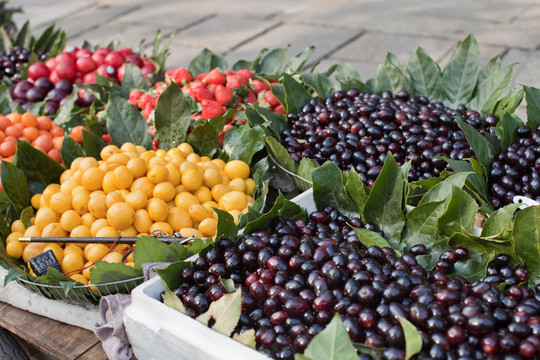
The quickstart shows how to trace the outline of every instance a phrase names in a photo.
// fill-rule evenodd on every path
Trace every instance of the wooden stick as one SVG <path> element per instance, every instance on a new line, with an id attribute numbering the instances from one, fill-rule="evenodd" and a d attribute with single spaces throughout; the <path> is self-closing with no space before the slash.
<path id="1" fill-rule="evenodd" d="M 61 243 L 82 243 L 87 244 L 92 243 L 111 244 L 116 242 L 118 244 L 133 244 L 137 241 L 138 237 L 20 237 L 19 242 L 27 243 L 38 242 Z M 157 237 L 158 240 L 165 243 L 169 243 L 175 242 L 186 243 L 192 240 L 192 238 L 162 237 Z"/>

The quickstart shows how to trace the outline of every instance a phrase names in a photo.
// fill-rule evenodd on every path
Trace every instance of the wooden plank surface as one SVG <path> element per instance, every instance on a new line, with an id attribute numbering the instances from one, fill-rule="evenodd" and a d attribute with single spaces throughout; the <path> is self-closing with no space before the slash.
<path id="1" fill-rule="evenodd" d="M 94 333 L 85 329 L 63 323 L 19 309 L 8 304 L 0 302 L 0 311 L 2 315 L 0 318 L 0 326 L 6 329 L 16 336 L 16 339 L 32 359 L 49 360 L 106 360 L 107 357 L 103 350 L 101 343 Z"/>

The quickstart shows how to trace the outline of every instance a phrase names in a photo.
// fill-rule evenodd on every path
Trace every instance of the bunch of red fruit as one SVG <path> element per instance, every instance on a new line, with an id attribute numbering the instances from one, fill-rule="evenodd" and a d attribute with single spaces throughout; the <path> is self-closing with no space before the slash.
<path id="1" fill-rule="evenodd" d="M 184 93 L 200 104 L 201 111 L 191 115 L 194 120 L 201 118 L 207 120 L 224 114 L 228 109 L 232 108 L 242 111 L 244 105 L 248 105 L 258 101 L 267 105 L 274 112 L 284 114 L 285 112 L 283 107 L 272 93 L 268 82 L 254 78 L 253 74 L 250 70 L 244 69 L 235 71 L 229 70 L 222 71 L 217 68 L 194 76 L 184 67 L 168 70 L 165 74 L 166 80 L 155 84 L 153 88 L 146 92 L 136 90 L 132 90 L 129 97 L 131 103 L 143 111 L 143 117 L 150 121 L 151 115 L 155 108 L 159 97 L 171 82 L 177 83 Z M 225 121 L 225 131 L 233 127 L 235 123 L 245 123 L 243 119 L 235 115 Z M 149 123 L 152 135 L 156 135 L 155 129 Z M 223 137 L 224 131 L 220 136 Z"/>
<path id="2" fill-rule="evenodd" d="M 96 83 L 96 76 L 99 75 L 117 83 L 122 81 L 125 69 L 128 63 L 134 64 L 141 69 L 141 73 L 150 79 L 156 70 L 153 63 L 148 59 L 133 53 L 132 49 L 126 48 L 115 50 L 107 48 L 99 48 L 94 52 L 88 49 L 82 48 L 68 47 L 61 53 L 45 62 L 36 62 L 28 67 L 28 79 L 20 82 L 12 89 L 11 94 L 15 101 L 19 103 L 23 108 L 27 108 L 34 103 L 47 99 L 45 114 L 55 113 L 64 100 L 73 90 L 73 84 L 91 84 Z M 88 92 L 80 90 L 78 104 L 82 106 L 89 106 L 93 100 L 93 96 Z"/>

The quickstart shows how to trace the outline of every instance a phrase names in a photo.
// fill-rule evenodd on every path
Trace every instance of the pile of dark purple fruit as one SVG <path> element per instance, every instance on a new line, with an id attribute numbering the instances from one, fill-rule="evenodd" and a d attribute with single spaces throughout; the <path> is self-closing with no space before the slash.
<path id="1" fill-rule="evenodd" d="M 492 165 L 489 174 L 489 186 L 492 196 L 490 200 L 494 208 L 499 208 L 513 202 L 513 197 L 517 195 L 524 196 L 540 202 L 540 125 L 533 132 L 529 126 L 522 126 L 517 129 L 518 141 L 510 146 L 507 150 L 499 155 Z"/>
<path id="2" fill-rule="evenodd" d="M 361 176 L 366 185 L 371 186 L 380 172 L 388 151 L 392 153 L 399 164 L 413 160 L 408 180 L 413 181 L 436 177 L 448 167 L 443 160 L 432 158 L 437 155 L 459 160 L 475 156 L 453 117 L 459 117 L 482 133 L 497 123 L 497 119 L 492 113 L 483 117 L 477 112 L 458 105 L 458 109 L 451 109 L 438 102 L 432 102 L 424 96 L 411 96 L 405 91 L 398 92 L 394 97 L 390 91 L 385 91 L 381 94 L 365 93 L 354 89 L 347 92 L 338 91 L 326 100 L 312 99 L 300 113 L 292 113 L 287 116 L 291 128 L 282 132 L 283 144 L 296 162 L 303 158 L 313 158 L 319 165 L 329 160 L 344 170 L 355 169 Z"/>
<path id="3" fill-rule="evenodd" d="M 30 51 L 20 46 L 15 46 L 8 50 L 0 52 L 0 80 L 5 77 L 9 79 L 14 82 L 18 82 L 20 79 L 20 69 L 22 65 L 30 61 L 31 53 Z M 38 56 L 40 60 L 45 60 L 47 57 L 47 53 L 43 53 Z"/>
<path id="4" fill-rule="evenodd" d="M 398 318 L 404 317 L 416 326 L 422 339 L 422 350 L 415 359 L 538 359 L 540 354 L 540 293 L 518 284 L 528 280 L 529 273 L 523 266 L 509 267 L 508 255 L 500 255 L 489 264 L 487 276 L 483 281 L 469 282 L 461 277 L 448 278 L 456 262 L 469 258 L 468 250 L 462 247 L 443 252 L 433 271 L 427 271 L 417 263 L 416 257 L 427 253 L 425 245 L 417 245 L 400 257 L 390 248 L 366 247 L 360 243 L 351 226 L 376 230 L 372 224 L 363 224 L 358 218 L 348 219 L 331 208 L 310 214 L 310 222 L 277 219 L 273 233 L 258 231 L 242 237 L 236 243 L 222 238 L 203 256 L 195 260 L 193 266 L 182 270 L 182 285 L 174 291 L 186 308 L 188 315 L 195 317 L 207 311 L 210 304 L 227 293 L 220 279 L 230 278 L 242 291 L 242 312 L 236 332 L 254 328 L 257 349 L 276 359 L 294 359 L 294 353 L 302 353 L 313 337 L 324 329 L 335 313 L 339 313 L 352 341 L 376 348 L 383 348 L 382 359 L 405 359 L 405 338 Z M 369 354 L 359 354 L 359 359 L 373 359 Z M 509 284 L 503 291 L 498 286 L 503 283 Z"/>
<path id="5" fill-rule="evenodd" d="M 19 104 L 24 110 L 28 110 L 30 106 L 36 103 L 47 99 L 45 104 L 44 115 L 50 115 L 55 114 L 60 106 L 66 101 L 68 96 L 72 93 L 74 87 L 72 81 L 65 79 L 59 79 L 55 86 L 48 77 L 40 77 L 33 84 L 26 80 L 22 80 L 13 87 L 9 88 L 10 94 L 15 103 Z M 93 100 L 92 94 L 88 92 L 89 100 L 90 105 Z"/>

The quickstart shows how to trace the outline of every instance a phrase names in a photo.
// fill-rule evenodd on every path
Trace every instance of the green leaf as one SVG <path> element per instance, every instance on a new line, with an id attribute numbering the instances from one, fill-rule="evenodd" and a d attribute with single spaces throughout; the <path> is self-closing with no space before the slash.
<path id="1" fill-rule="evenodd" d="M 288 128 L 288 123 L 285 115 L 275 113 L 267 108 L 263 107 L 257 102 L 247 107 L 245 112 L 247 119 L 252 126 L 259 125 L 264 128 L 268 128 L 271 132 L 269 135 L 276 137 L 279 141 L 282 131 Z"/>
<path id="2" fill-rule="evenodd" d="M 78 92 L 74 91 L 67 97 L 66 101 L 60 108 L 57 116 L 55 120 L 55 123 L 60 126 L 67 126 L 72 121 L 73 114 L 75 107 L 75 103 L 78 98 Z"/>
<path id="3" fill-rule="evenodd" d="M 90 271 L 90 281 L 94 284 L 101 284 L 131 279 L 142 276 L 144 274 L 140 268 L 135 268 L 127 266 L 122 263 L 110 263 L 103 261 L 97 261 Z"/>
<path id="4" fill-rule="evenodd" d="M 400 167 L 396 162 L 393 156 L 389 153 L 381 171 L 374 184 L 366 201 L 364 209 L 364 217 L 366 221 L 375 223 L 384 233 L 385 237 L 394 248 L 398 248 L 398 244 L 401 238 L 401 233 L 405 224 L 405 218 L 403 210 L 404 202 L 403 193 L 406 182 L 402 171 Z"/>
<path id="5" fill-rule="evenodd" d="M 335 93 L 336 89 L 333 83 L 329 77 L 319 73 L 304 73 L 300 75 L 303 81 L 303 82 L 315 92 L 316 92 L 319 97 L 324 98 L 331 96 Z"/>
<path id="6" fill-rule="evenodd" d="M 345 185 L 345 189 L 347 193 L 352 200 L 355 204 L 362 219 L 364 215 L 364 207 L 368 197 L 368 192 L 367 194 L 366 188 L 361 179 L 361 177 L 352 167 L 348 174 L 347 180 Z"/>
<path id="7" fill-rule="evenodd" d="M 222 56 L 215 53 L 206 48 L 202 52 L 193 59 L 188 66 L 188 70 L 190 71 L 193 76 L 195 76 L 201 73 L 205 73 L 215 68 L 219 68 L 223 70 L 227 69 L 228 67 L 226 60 Z"/>
<path id="8" fill-rule="evenodd" d="M 454 186 L 461 188 L 465 185 L 465 182 L 470 173 L 460 172 L 449 177 L 435 186 L 426 193 L 420 202 L 420 204 L 428 202 L 440 201 L 445 199 L 452 194 L 452 190 Z"/>
<path id="9" fill-rule="evenodd" d="M 351 217 L 359 217 L 359 210 L 353 200 L 349 197 L 343 184 L 342 173 L 340 169 L 336 165 L 331 162 L 325 162 L 323 165 L 312 170 L 313 192 L 313 196 L 318 209 L 323 209 L 328 206 L 330 206 L 337 209 L 345 215 Z"/>
<path id="10" fill-rule="evenodd" d="M 127 142 L 142 146 L 149 150 L 152 146 L 152 138 L 146 121 L 135 107 L 125 99 L 117 96 L 111 96 L 108 103 L 107 110 L 107 127 L 113 143 L 119 146 Z"/>
<path id="11" fill-rule="evenodd" d="M 519 106 L 523 100 L 525 93 L 523 89 L 518 90 L 514 95 L 514 89 L 511 89 L 509 93 L 504 97 L 498 101 L 495 107 L 494 112 L 497 118 L 501 119 L 505 113 L 513 114 Z"/>
<path id="12" fill-rule="evenodd" d="M 523 125 L 520 121 L 513 116 L 505 112 L 500 119 L 495 128 L 496 135 L 500 141 L 502 149 L 506 149 L 512 144 L 517 141 L 517 128 Z"/>
<path id="13" fill-rule="evenodd" d="M 464 233 L 473 234 L 474 223 L 476 214 L 478 210 L 478 206 L 472 197 L 464 190 L 454 186 L 452 189 L 452 194 L 444 213 L 438 220 L 438 230 L 440 235 L 446 236 L 450 237 L 456 233 Z"/>
<path id="14" fill-rule="evenodd" d="M 2 160 L 1 163 L 1 170 L 0 174 L 2 185 L 7 196 L 18 215 L 30 204 L 31 195 L 29 191 L 25 174 L 13 164 Z"/>
<path id="15" fill-rule="evenodd" d="M 28 188 L 31 194 L 41 193 L 46 186 L 52 183 L 59 183 L 60 176 L 65 169 L 59 163 L 40 151 L 34 148 L 29 142 L 25 141 L 17 140 L 17 152 L 14 158 L 13 162 L 17 167 L 23 171 L 27 179 Z"/>
<path id="16" fill-rule="evenodd" d="M 101 151 L 107 144 L 103 141 L 101 137 L 83 129 L 82 131 L 83 139 L 83 147 L 85 155 L 89 157 L 93 157 L 98 160 L 102 159 L 100 155 Z"/>
<path id="17" fill-rule="evenodd" d="M 234 281 L 235 280 L 229 279 L 231 278 L 225 279 L 221 278 L 220 281 L 225 288 L 227 293 L 231 293 L 235 291 L 236 287 Z"/>
<path id="18" fill-rule="evenodd" d="M 191 132 L 188 137 L 187 142 L 193 146 L 197 153 L 201 156 L 207 156 L 212 158 L 219 146 L 219 133 L 207 120 L 201 124 L 195 127 Z"/>
<path id="19" fill-rule="evenodd" d="M 467 104 L 472 96 L 478 77 L 479 50 L 477 42 L 473 36 L 469 35 L 466 39 L 458 43 L 454 49 L 449 61 L 442 73 L 443 85 L 443 94 L 451 106 L 456 107 L 461 104 Z"/>
<path id="20" fill-rule="evenodd" d="M 456 118 L 456 121 L 460 129 L 464 132 L 466 140 L 469 143 L 477 158 L 479 163 L 485 168 L 488 169 L 495 158 L 498 152 L 491 142 L 485 137 L 480 134 L 476 129 L 459 118 Z"/>
<path id="21" fill-rule="evenodd" d="M 362 244 L 367 247 L 373 246 L 384 247 L 392 247 L 385 238 L 374 232 L 363 228 L 354 228 L 355 233 Z"/>
<path id="22" fill-rule="evenodd" d="M 306 48 L 299 53 L 294 56 L 286 65 L 283 70 L 283 72 L 290 74 L 298 73 L 302 68 L 308 59 L 312 56 L 316 49 L 315 46 L 311 45 Z"/>
<path id="23" fill-rule="evenodd" d="M 33 226 L 32 221 L 35 214 L 34 215 L 34 210 L 32 206 L 27 206 L 21 213 L 20 219 L 23 224 L 24 224 L 26 228 L 30 227 L 32 224 Z"/>
<path id="24" fill-rule="evenodd" d="M 482 113 L 489 113 L 493 112 L 499 98 L 511 82 L 513 69 L 513 64 L 490 73 L 482 82 L 479 81 L 474 94 L 470 102 L 470 107 L 477 110 Z"/>
<path id="25" fill-rule="evenodd" d="M 469 281 L 473 281 L 480 280 L 486 277 L 487 267 L 491 261 L 495 258 L 497 252 L 494 248 L 481 253 L 477 253 L 476 251 L 469 251 L 469 258 L 463 261 L 459 261 L 454 264 L 454 269 L 450 275 L 453 276 L 461 276 Z"/>
<path id="26" fill-rule="evenodd" d="M 501 55 L 497 55 L 491 59 L 479 72 L 478 75 L 477 84 L 480 84 L 492 74 L 497 71 L 501 69 Z"/>
<path id="27" fill-rule="evenodd" d="M 181 143 L 185 141 L 187 132 L 191 119 L 190 107 L 181 90 L 173 81 L 160 96 L 156 106 L 154 116 L 156 129 L 159 135 L 160 143 L 160 147 L 168 151 L 172 148 L 176 147 Z"/>
<path id="28" fill-rule="evenodd" d="M 524 209 L 516 213 L 514 224 L 513 238 L 516 254 L 522 259 L 529 270 L 537 275 L 540 275 L 540 207 L 535 206 Z"/>
<path id="29" fill-rule="evenodd" d="M 78 157 L 85 157 L 85 152 L 81 146 L 73 139 L 66 133 L 64 136 L 64 139 L 62 143 L 61 154 L 62 159 L 67 169 L 71 166 L 72 161 Z"/>
<path id="30" fill-rule="evenodd" d="M 173 291 L 172 291 L 167 287 L 166 286 L 163 301 L 164 304 L 180 312 L 185 315 L 187 315 L 187 312 L 180 299 L 175 295 Z"/>
<path id="31" fill-rule="evenodd" d="M 413 86 L 410 78 L 408 72 L 404 69 L 395 55 L 391 53 L 388 53 L 383 64 L 379 66 L 376 76 L 376 88 L 377 92 L 381 92 L 385 90 L 389 90 L 394 94 L 400 91 L 405 90 L 413 94 Z"/>
<path id="32" fill-rule="evenodd" d="M 283 205 L 285 200 L 281 192 L 274 202 L 273 206 L 268 212 L 257 218 L 247 223 L 243 231 L 246 235 L 256 230 L 261 229 L 267 229 L 270 225 L 273 219 L 277 217 L 281 208 Z"/>
<path id="33" fill-rule="evenodd" d="M 146 90 L 150 87 L 150 83 L 148 79 L 142 74 L 141 69 L 137 66 L 131 63 L 127 63 L 121 85 L 122 91 L 125 97 L 129 97 L 129 94 L 132 89 L 137 89 Z"/>
<path id="34" fill-rule="evenodd" d="M 153 237 L 143 236 L 137 239 L 135 248 L 134 253 L 134 261 L 136 267 L 140 267 L 143 263 L 148 262 L 173 262 L 184 259 L 179 259 L 177 254 L 166 244 L 160 241 Z"/>
<path id="35" fill-rule="evenodd" d="M 489 216 L 484 223 L 482 227 L 481 237 L 487 238 L 490 237 L 500 237 L 505 235 L 511 231 L 513 223 L 513 218 L 514 214 L 520 205 L 518 204 L 510 204 L 499 209 Z"/>
<path id="36" fill-rule="evenodd" d="M 178 275 L 181 274 L 182 270 L 191 266 L 191 262 L 183 261 L 177 261 L 172 263 L 168 266 L 163 269 L 154 268 L 156 272 L 165 283 L 168 289 L 175 289 L 179 287 L 183 282 L 182 277 Z"/>
<path id="37" fill-rule="evenodd" d="M 314 360 L 357 360 L 358 356 L 348 335 L 345 327 L 338 314 L 336 313 L 331 321 L 323 331 L 313 337 L 304 352 L 304 355 Z"/>
<path id="38" fill-rule="evenodd" d="M 259 125 L 252 128 L 246 125 L 239 127 L 230 129 L 226 134 L 224 140 L 223 148 L 229 156 L 231 160 L 241 160 L 250 165 L 252 159 L 255 154 L 264 148 L 265 140 L 265 132 Z"/>
<path id="39" fill-rule="evenodd" d="M 283 88 L 285 97 L 282 103 L 287 113 L 294 113 L 302 111 L 303 108 L 312 98 L 311 94 L 304 88 L 304 86 L 297 81 L 291 76 L 287 74 L 283 74 L 283 78 L 282 83 Z M 275 85 L 271 85 L 273 91 Z"/>
<path id="40" fill-rule="evenodd" d="M 406 214 L 406 230 L 404 235 L 404 239 L 408 248 L 418 244 L 430 245 L 437 238 L 437 224 L 439 219 L 445 211 L 446 200 L 436 201 L 423 203 L 414 208 Z"/>
<path id="41" fill-rule="evenodd" d="M 213 323 L 212 329 L 227 336 L 230 336 L 236 327 L 240 318 L 241 312 L 241 290 L 240 288 L 233 293 L 225 295 L 218 300 L 211 303 L 209 307 L 208 311 L 198 316 L 196 320 L 208 326 L 211 319 Z"/>
<path id="42" fill-rule="evenodd" d="M 361 80 L 361 78 L 357 70 L 350 64 L 345 62 L 341 62 L 336 65 L 335 70 L 336 73 L 335 76 L 336 79 L 340 85 L 340 89 L 345 92 L 352 89 L 358 89 L 359 91 L 363 91 L 367 90 L 367 86 Z"/>
<path id="43" fill-rule="evenodd" d="M 404 334 L 406 354 L 405 357 L 408 360 L 416 354 L 420 352 L 422 348 L 422 339 L 416 328 L 410 321 L 403 317 L 399 316 L 398 318 Z"/>
<path id="44" fill-rule="evenodd" d="M 212 209 L 218 214 L 217 226 L 216 235 L 215 233 L 214 241 L 224 238 L 234 239 L 238 233 L 238 229 L 235 223 L 232 215 L 225 211 L 215 208 Z"/>
<path id="45" fill-rule="evenodd" d="M 293 180 L 297 186 L 301 191 L 306 191 L 312 187 L 312 180 L 311 173 L 314 168 L 318 167 L 318 165 L 313 159 L 307 158 L 302 158 L 298 164 L 297 173 L 298 177 L 294 177 Z"/>
<path id="46" fill-rule="evenodd" d="M 4 51 L 8 50 L 12 48 L 12 44 L 11 40 L 9 36 L 3 27 L 0 27 L 0 51 Z"/>
<path id="47" fill-rule="evenodd" d="M 28 49 L 30 44 L 31 34 L 29 23 L 27 20 L 19 30 L 16 38 L 14 44 L 17 45 L 21 46 L 26 49 Z"/>
<path id="48" fill-rule="evenodd" d="M 257 66 L 255 72 L 262 75 L 273 75 L 281 73 L 284 67 L 285 57 L 288 51 L 290 46 L 284 48 L 274 49 L 269 52 L 265 55 Z"/>
<path id="49" fill-rule="evenodd" d="M 422 47 L 419 47 L 415 52 L 411 52 L 409 56 L 407 69 L 411 79 L 412 85 L 416 94 L 422 95 L 428 97 L 429 99 L 440 100 L 442 97 L 442 78 L 441 71 L 438 64 L 434 61 Z"/>
<path id="50" fill-rule="evenodd" d="M 275 138 L 271 137 L 266 137 L 265 139 L 266 145 L 268 152 L 275 161 L 280 165 L 290 172 L 297 174 L 297 166 L 296 164 L 286 149 Z"/>
<path id="51" fill-rule="evenodd" d="M 468 173 L 465 184 L 473 196 L 481 203 L 488 205 L 489 203 L 489 198 L 487 186 L 487 180 L 484 174 L 484 169 L 480 165 L 476 159 L 470 158 L 463 160 L 454 160 L 443 157 L 437 157 L 447 162 L 452 170 L 457 173 L 462 172 Z"/>
<path id="52" fill-rule="evenodd" d="M 241 343 L 244 345 L 253 348 L 254 350 L 256 345 L 255 330 L 253 329 L 248 329 L 250 330 L 245 330 L 241 333 L 234 333 L 232 337 L 232 339 Z"/>
<path id="53" fill-rule="evenodd" d="M 540 89 L 532 87 L 526 86 L 524 84 L 523 88 L 525 92 L 525 100 L 527 104 L 526 110 L 527 116 L 527 123 L 532 129 L 536 129 L 540 124 Z"/>

